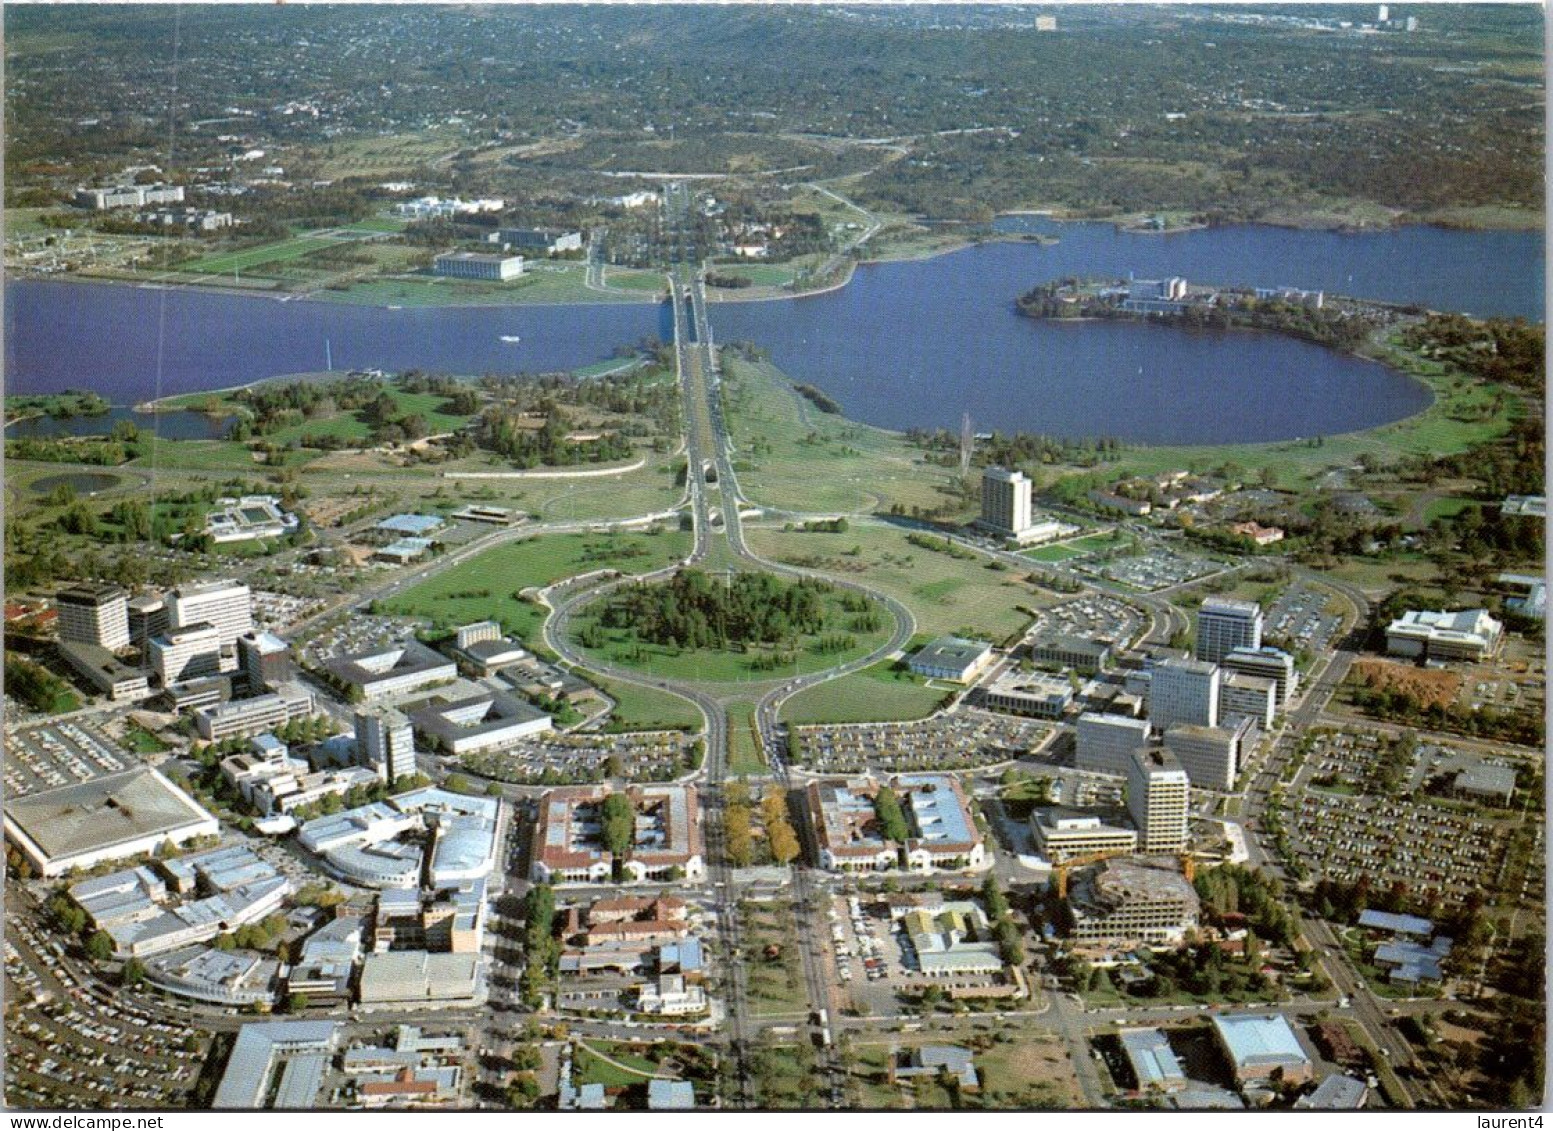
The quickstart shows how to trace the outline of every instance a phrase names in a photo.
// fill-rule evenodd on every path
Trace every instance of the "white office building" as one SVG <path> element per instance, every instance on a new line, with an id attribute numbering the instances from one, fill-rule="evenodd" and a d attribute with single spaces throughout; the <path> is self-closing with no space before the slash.
<path id="1" fill-rule="evenodd" d="M 221 668 L 221 642 L 219 629 L 209 624 L 197 624 L 182 628 L 171 629 L 163 635 L 153 638 L 150 644 L 150 659 L 152 668 L 164 687 L 177 683 L 218 674 Z"/>
<path id="2" fill-rule="evenodd" d="M 1226 655 L 1221 665 L 1224 672 L 1242 674 L 1274 680 L 1276 688 L 1276 704 L 1279 709 L 1286 707 L 1298 689 L 1298 675 L 1293 657 L 1287 653 L 1271 647 L 1263 647 L 1256 649 L 1237 649 Z"/>
<path id="3" fill-rule="evenodd" d="M 521 276 L 524 272 L 524 258 L 520 255 L 483 254 L 470 252 L 452 252 L 439 255 L 434 259 L 434 271 L 437 275 L 495 281 L 507 281 Z"/>
<path id="4" fill-rule="evenodd" d="M 128 598 L 126 592 L 118 586 L 81 584 L 68 587 L 56 593 L 57 636 L 60 641 L 93 645 L 113 652 L 126 647 L 131 643 L 127 606 Z"/>
<path id="5" fill-rule="evenodd" d="M 1226 672 L 1221 677 L 1219 712 L 1221 725 L 1232 726 L 1241 720 L 1250 720 L 1258 729 L 1267 730 L 1272 727 L 1278 704 L 1277 684 L 1273 679 L 1237 672 Z"/>
<path id="6" fill-rule="evenodd" d="M 1215 663 L 1199 660 L 1168 658 L 1157 662 L 1152 669 L 1149 684 L 1149 721 L 1157 730 L 1179 723 L 1212 727 L 1218 724 L 1220 672 Z"/>
<path id="7" fill-rule="evenodd" d="M 1047 807 L 1038 807 L 1030 814 L 1029 823 L 1036 847 L 1041 857 L 1053 865 L 1096 854 L 1133 854 L 1137 851 L 1138 835 L 1137 830 L 1105 824 L 1099 816 Z"/>
<path id="8" fill-rule="evenodd" d="M 1076 765 L 1079 770 L 1125 777 L 1133 751 L 1147 744 L 1151 733 L 1150 723 L 1146 720 L 1105 713 L 1087 713 L 1079 717 L 1076 728 Z"/>
<path id="9" fill-rule="evenodd" d="M 362 763 L 376 772 L 381 780 L 387 783 L 416 773 L 413 727 L 409 718 L 392 706 L 357 711 L 354 719 L 357 742 L 358 755 Z"/>
<path id="10" fill-rule="evenodd" d="M 311 692 L 297 684 L 282 686 L 276 693 L 197 708 L 194 714 L 197 730 L 203 740 L 217 742 L 232 737 L 247 737 L 276 729 L 295 719 L 306 718 L 314 713 L 315 703 Z"/>
<path id="11" fill-rule="evenodd" d="M 1394 655 L 1424 658 L 1430 660 L 1479 661 L 1497 652 L 1504 626 L 1483 609 L 1450 612 L 1409 610 L 1388 625 L 1386 632 L 1387 653 Z"/>
<path id="12" fill-rule="evenodd" d="M 1127 788 L 1128 811 L 1140 831 L 1140 849 L 1145 854 L 1181 852 L 1187 844 L 1190 787 L 1188 775 L 1174 755 L 1167 749 L 1146 749 L 1135 751 L 1129 765 Z"/>
<path id="13" fill-rule="evenodd" d="M 1263 614 L 1259 605 L 1254 602 L 1210 596 L 1203 601 L 1198 614 L 1195 655 L 1198 660 L 1216 664 L 1235 649 L 1258 649 L 1261 645 L 1263 626 Z"/>
<path id="14" fill-rule="evenodd" d="M 999 467 L 989 467 L 983 471 L 981 490 L 981 525 L 991 530 L 1018 539 L 1031 525 L 1032 483 L 1022 472 L 1009 470 Z"/>
<path id="15" fill-rule="evenodd" d="M 167 598 L 170 624 L 175 629 L 201 624 L 213 625 L 218 631 L 221 646 L 225 650 L 234 649 L 238 638 L 253 631 L 252 596 L 248 586 L 232 580 L 224 580 L 205 584 L 182 587 L 173 591 Z M 237 664 L 233 650 L 233 668 Z"/>

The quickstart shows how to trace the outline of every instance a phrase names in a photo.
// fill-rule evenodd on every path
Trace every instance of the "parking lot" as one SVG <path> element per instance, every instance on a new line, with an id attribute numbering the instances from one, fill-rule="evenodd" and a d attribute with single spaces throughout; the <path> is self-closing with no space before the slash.
<path id="1" fill-rule="evenodd" d="M 479 775 L 514 784 L 559 784 L 600 780 L 606 774 L 606 763 L 615 758 L 624 776 L 637 781 L 668 781 L 690 771 L 687 762 L 689 748 L 699 739 L 679 731 L 652 731 L 610 735 L 594 733 L 553 734 L 501 751 L 466 755 L 461 762 L 464 768 Z"/>
<path id="2" fill-rule="evenodd" d="M 1511 834 L 1510 825 L 1415 801 L 1335 794 L 1305 789 L 1292 801 L 1289 824 L 1290 842 L 1299 861 L 1315 876 L 1350 881 L 1366 875 L 1378 890 L 1400 883 L 1416 896 L 1438 895 L 1446 904 L 1460 904 L 1472 893 L 1490 894 L 1500 887 Z"/>
<path id="3" fill-rule="evenodd" d="M 86 781 L 132 768 L 140 763 L 136 757 L 126 752 L 99 731 L 85 723 L 63 722 L 8 732 L 5 738 L 5 763 L 3 779 L 7 796 L 16 797 Z"/>
<path id="4" fill-rule="evenodd" d="M 8 922 L 5 955 L 7 1018 L 6 1102 L 9 1106 L 101 1109 L 109 1107 L 147 1108 L 188 1106 L 188 1094 L 198 1078 L 208 1045 L 205 1034 L 190 1026 L 165 1022 L 134 1005 L 130 996 L 109 1004 L 88 994 L 64 963 L 62 943 L 45 935 L 20 915 L 13 915 Z"/>
<path id="5" fill-rule="evenodd" d="M 256 625 L 264 630 L 277 631 L 323 608 L 327 603 L 326 599 L 313 597 L 301 597 L 265 590 L 254 590 L 252 594 L 253 602 L 253 617 Z"/>
<path id="6" fill-rule="evenodd" d="M 916 722 L 871 724 L 830 724 L 793 728 L 799 745 L 798 763 L 806 772 L 846 774 L 875 770 L 903 771 L 918 770 L 950 771 L 1003 762 L 1027 755 L 1050 739 L 1054 729 L 1050 724 L 996 715 L 973 709 L 962 709 Z"/>
<path id="7" fill-rule="evenodd" d="M 1039 615 L 1026 638 L 1056 634 L 1077 636 L 1110 643 L 1117 648 L 1125 647 L 1144 627 L 1144 618 L 1141 612 L 1118 598 L 1097 594 L 1066 601 L 1044 610 Z"/>
<path id="8" fill-rule="evenodd" d="M 1278 640 L 1291 648 L 1301 648 L 1317 653 L 1327 652 L 1341 629 L 1342 618 L 1335 610 L 1333 599 L 1326 592 L 1296 583 L 1283 592 L 1266 612 L 1264 624 L 1264 635 Z"/>
<path id="9" fill-rule="evenodd" d="M 306 663 L 317 665 L 335 657 L 369 651 L 375 648 L 400 642 L 413 634 L 417 629 L 426 627 L 426 622 L 415 618 L 375 616 L 353 612 L 344 622 L 317 635 L 300 648 L 302 660 Z"/>
<path id="10" fill-rule="evenodd" d="M 1217 572 L 1223 568 L 1220 564 L 1203 558 L 1183 556 L 1164 549 L 1151 549 L 1139 555 L 1120 557 L 1107 561 L 1074 567 L 1085 572 L 1116 581 L 1144 591 L 1153 591 L 1178 585 Z"/>

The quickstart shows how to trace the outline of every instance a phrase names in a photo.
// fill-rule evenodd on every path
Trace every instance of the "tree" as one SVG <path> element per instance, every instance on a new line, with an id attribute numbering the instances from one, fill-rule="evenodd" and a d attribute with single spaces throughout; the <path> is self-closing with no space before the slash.
<path id="1" fill-rule="evenodd" d="M 290 993 L 286 1000 L 286 1011 L 293 1014 L 304 1013 L 311 1003 L 307 993 L 298 991 Z"/>
<path id="2" fill-rule="evenodd" d="M 903 844 L 909 835 L 909 828 L 894 791 L 889 786 L 881 786 L 874 797 L 874 806 L 882 835 L 888 840 Z"/>
<path id="3" fill-rule="evenodd" d="M 750 827 L 750 814 L 747 807 L 739 805 L 729 805 L 725 815 L 725 836 L 728 859 L 734 867 L 746 867 L 751 863 L 753 854 Z"/>
<path id="4" fill-rule="evenodd" d="M 629 797 L 621 792 L 613 792 L 606 797 L 601 808 L 602 842 L 605 849 L 616 857 L 623 857 L 628 854 L 635 842 L 635 813 Z"/>
<path id="5" fill-rule="evenodd" d="M 143 982 L 146 976 L 146 968 L 139 958 L 131 957 L 123 968 L 121 980 L 123 986 L 128 987 L 136 986 Z"/>
<path id="6" fill-rule="evenodd" d="M 114 951 L 113 939 L 104 931 L 98 929 L 88 940 L 86 944 L 86 954 L 95 962 L 104 963 L 112 959 Z"/>
<path id="7" fill-rule="evenodd" d="M 784 821 L 768 830 L 768 837 L 773 860 L 780 865 L 787 865 L 799 856 L 800 848 L 798 839 L 790 824 Z"/>

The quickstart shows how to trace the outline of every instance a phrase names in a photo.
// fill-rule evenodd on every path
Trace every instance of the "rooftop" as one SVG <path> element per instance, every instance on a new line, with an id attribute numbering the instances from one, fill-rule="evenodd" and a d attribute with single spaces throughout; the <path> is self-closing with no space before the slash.
<path id="1" fill-rule="evenodd" d="M 1142 1089 L 1169 1087 L 1186 1082 L 1186 1076 L 1164 1033 L 1157 1029 L 1127 1029 L 1119 1034 L 1120 1041 Z"/>
<path id="2" fill-rule="evenodd" d="M 965 667 L 977 661 L 989 651 L 991 646 L 984 642 L 949 636 L 932 641 L 912 656 L 912 663 L 935 666 L 952 667 Z"/>
<path id="3" fill-rule="evenodd" d="M 215 818 L 153 768 L 141 767 L 11 800 L 5 806 L 6 819 L 50 858 L 62 858 L 97 851 L 152 835 L 171 834 L 198 824 L 215 825 Z"/>
<path id="4" fill-rule="evenodd" d="M 1237 1068 L 1309 1061 L 1307 1056 L 1287 1020 L 1280 1014 L 1255 1015 L 1214 1016 L 1211 1020 Z"/>
<path id="5" fill-rule="evenodd" d="M 378 523 L 376 529 L 413 536 L 422 536 L 445 525 L 445 520 L 439 516 L 416 514 L 396 514 Z"/>
<path id="6" fill-rule="evenodd" d="M 212 1103 L 214 1109 L 254 1109 L 262 1106 L 268 1090 L 271 1073 L 276 1056 L 283 1052 L 327 1054 L 333 1047 L 336 1023 L 328 1021 L 294 1021 L 243 1025 L 240 1031 Z M 313 1096 L 309 1096 L 303 1107 L 310 1106 Z"/>

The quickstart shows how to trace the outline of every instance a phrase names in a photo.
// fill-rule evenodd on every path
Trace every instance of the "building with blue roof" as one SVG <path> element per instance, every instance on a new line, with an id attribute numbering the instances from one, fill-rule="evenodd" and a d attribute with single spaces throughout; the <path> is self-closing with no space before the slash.
<path id="1" fill-rule="evenodd" d="M 1440 935 L 1427 945 L 1408 939 L 1399 939 L 1380 944 L 1374 952 L 1374 965 L 1388 971 L 1389 981 L 1412 984 L 1443 981 L 1444 975 L 1441 964 L 1451 951 L 1453 939 Z"/>
<path id="2" fill-rule="evenodd" d="M 1389 932 L 1395 935 L 1408 935 L 1426 938 L 1433 934 L 1434 926 L 1430 920 L 1414 916 L 1397 914 L 1371 909 L 1362 910 L 1357 922 L 1360 927 L 1372 930 Z"/>
<path id="3" fill-rule="evenodd" d="M 385 519 L 376 524 L 376 529 L 385 533 L 418 538 L 422 538 L 441 529 L 447 524 L 441 516 L 409 513 L 400 513 Z"/>
<path id="4" fill-rule="evenodd" d="M 1335 1074 L 1328 1077 L 1311 1093 L 1298 1099 L 1294 1105 L 1295 1109 L 1330 1110 L 1357 1110 L 1363 1107 L 1368 1096 L 1368 1088 L 1364 1082 L 1349 1076 Z"/>
<path id="5" fill-rule="evenodd" d="M 1120 1043 L 1136 1078 L 1138 1089 L 1143 1092 L 1162 1093 L 1176 1093 L 1186 1089 L 1189 1082 L 1165 1034 L 1158 1029 L 1128 1029 L 1119 1034 Z"/>
<path id="6" fill-rule="evenodd" d="M 688 1081 L 653 1078 L 648 1082 L 648 1110 L 691 1110 L 695 1108 L 693 1084 Z"/>
<path id="7" fill-rule="evenodd" d="M 1212 1028 L 1217 1044 L 1231 1064 L 1237 1083 L 1275 1079 L 1287 1082 L 1301 1083 L 1309 1081 L 1313 1074 L 1312 1063 L 1286 1018 L 1279 1014 L 1213 1016 Z"/>
<path id="8" fill-rule="evenodd" d="M 211 1106 L 218 1110 L 261 1109 L 269 1095 L 276 1068 L 282 1067 L 283 1077 L 272 1106 L 303 1109 L 312 1107 L 321 1081 L 323 1064 L 332 1053 L 337 1026 L 331 1021 L 293 1021 L 244 1025 L 240 1030 Z M 291 1073 L 289 1081 L 284 1077 L 291 1061 L 298 1058 L 311 1063 L 314 1057 L 320 1060 L 316 1076 L 310 1063 Z"/>
<path id="9" fill-rule="evenodd" d="M 937 1077 L 945 1073 L 958 1082 L 963 1091 L 977 1091 L 980 1086 L 979 1076 L 974 1065 L 974 1055 L 971 1050 L 957 1046 L 925 1045 L 906 1054 L 905 1063 L 891 1067 L 894 1079 L 908 1079 L 921 1076 Z"/>

